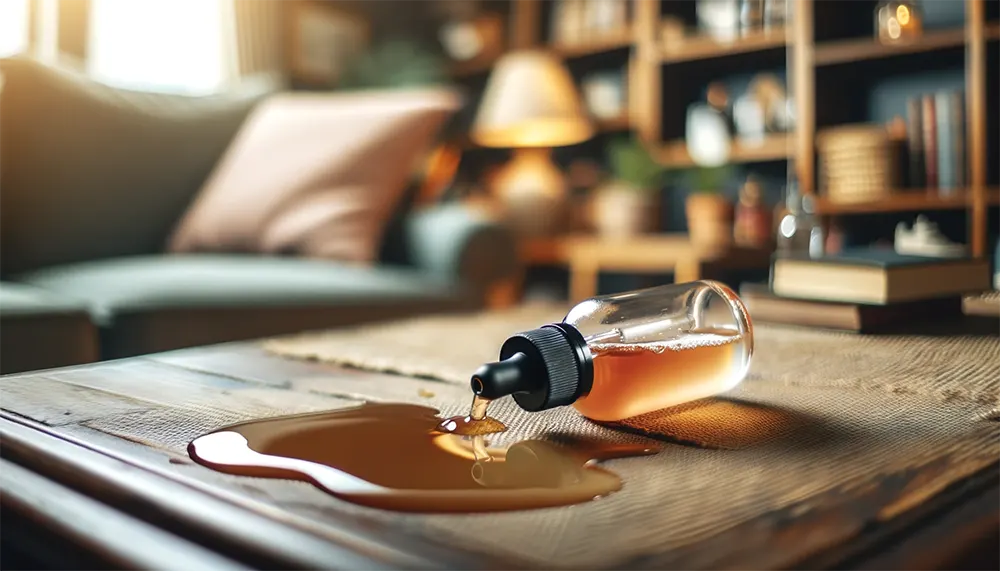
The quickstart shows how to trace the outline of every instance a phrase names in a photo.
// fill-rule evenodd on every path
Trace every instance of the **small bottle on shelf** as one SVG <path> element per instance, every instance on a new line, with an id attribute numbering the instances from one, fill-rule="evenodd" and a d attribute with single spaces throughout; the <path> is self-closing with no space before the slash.
<path id="1" fill-rule="evenodd" d="M 766 246 L 771 238 L 771 227 L 772 223 L 771 212 L 763 205 L 761 184 L 754 175 L 749 175 L 740 189 L 739 194 L 739 200 L 735 210 L 734 223 L 734 243 L 739 246 L 751 248 L 758 248 Z"/>
<path id="2" fill-rule="evenodd" d="M 875 11 L 875 27 L 878 41 L 884 44 L 892 44 L 915 40 L 922 35 L 922 14 L 915 2 L 908 0 L 882 0 L 877 5 Z"/>
<path id="3" fill-rule="evenodd" d="M 697 281 L 587 299 L 571 309 L 563 321 L 513 335 L 502 345 L 498 361 L 481 366 L 470 381 L 475 395 L 490 400 L 509 395 L 526 411 L 538 411 L 571 404 L 583 415 L 596 421 L 615 421 L 721 393 L 738 385 L 747 373 L 753 350 L 753 329 L 746 309 L 736 294 L 726 286 L 714 281 Z"/>
<path id="4" fill-rule="evenodd" d="M 763 29 L 764 21 L 764 0 L 742 0 L 740 11 L 740 29 L 742 36 L 750 35 Z"/>
<path id="5" fill-rule="evenodd" d="M 824 252 L 824 235 L 822 227 L 815 215 L 815 198 L 810 195 L 803 195 L 799 193 L 797 184 L 793 181 L 788 184 L 786 191 L 786 213 L 779 223 L 777 241 L 777 250 L 780 255 L 807 255 L 813 258 L 821 257 Z"/>

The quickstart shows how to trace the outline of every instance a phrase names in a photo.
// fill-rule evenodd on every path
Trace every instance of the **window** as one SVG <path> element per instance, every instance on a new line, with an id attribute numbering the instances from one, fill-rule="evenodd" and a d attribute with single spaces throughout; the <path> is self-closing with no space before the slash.
<path id="1" fill-rule="evenodd" d="M 0 57 L 6 57 L 26 51 L 28 42 L 28 0 L 0 0 Z"/>
<path id="2" fill-rule="evenodd" d="M 140 90 L 197 94 L 204 94 L 219 90 L 231 78 L 235 63 L 232 0 L 93 0 L 89 31 L 88 72 L 97 79 L 116 86 Z"/>

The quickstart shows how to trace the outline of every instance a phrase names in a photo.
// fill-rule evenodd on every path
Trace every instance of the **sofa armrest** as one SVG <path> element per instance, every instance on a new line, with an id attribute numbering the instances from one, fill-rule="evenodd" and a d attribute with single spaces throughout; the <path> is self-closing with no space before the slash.
<path id="1" fill-rule="evenodd" d="M 456 203 L 435 206 L 416 210 L 408 214 L 404 223 L 404 238 L 407 260 L 410 264 L 423 270 L 473 287 L 480 292 L 486 292 L 492 285 L 516 275 L 519 266 L 515 238 L 509 230 L 483 212 L 466 205 Z"/>

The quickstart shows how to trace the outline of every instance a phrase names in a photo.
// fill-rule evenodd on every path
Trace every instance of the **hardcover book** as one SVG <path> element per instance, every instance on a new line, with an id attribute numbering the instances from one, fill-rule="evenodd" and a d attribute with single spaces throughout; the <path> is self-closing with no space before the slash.
<path id="1" fill-rule="evenodd" d="M 990 266 L 988 260 L 973 258 L 937 258 L 901 255 L 892 250 L 872 248 L 849 250 L 837 255 L 830 255 L 819 258 L 776 256 L 773 260 L 771 271 L 771 287 L 775 293 L 782 296 L 806 299 L 881 305 L 898 302 L 937 298 L 988 289 L 990 284 Z"/>
<path id="2" fill-rule="evenodd" d="M 961 298 L 953 296 L 936 299 L 880 305 L 807 300 L 783 297 L 773 293 L 767 284 L 745 283 L 740 286 L 740 295 L 753 321 L 859 332 L 874 332 L 888 327 L 933 319 L 947 319 L 960 316 L 962 312 Z"/>

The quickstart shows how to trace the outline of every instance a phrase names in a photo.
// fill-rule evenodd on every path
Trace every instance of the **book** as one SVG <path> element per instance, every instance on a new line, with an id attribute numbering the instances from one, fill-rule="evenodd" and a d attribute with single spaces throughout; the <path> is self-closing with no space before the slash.
<path id="1" fill-rule="evenodd" d="M 926 188 L 923 142 L 922 111 L 921 97 L 910 97 L 907 102 L 907 133 L 906 142 L 908 174 L 907 184 L 910 189 Z"/>
<path id="2" fill-rule="evenodd" d="M 952 91 L 950 95 L 950 124 L 952 131 L 950 139 L 952 143 L 952 159 L 955 166 L 954 170 L 955 184 L 956 188 L 963 188 L 967 183 L 967 166 L 965 154 L 965 128 L 964 91 Z"/>
<path id="3" fill-rule="evenodd" d="M 951 139 L 953 132 L 951 121 L 951 100 L 949 92 L 939 92 L 934 95 L 937 143 L 937 162 L 938 184 L 939 194 L 948 195 L 954 193 L 956 189 L 954 171 L 954 147 Z"/>
<path id="4" fill-rule="evenodd" d="M 772 263 L 770 281 L 772 290 L 778 295 L 795 298 L 876 305 L 949 296 L 988 289 L 990 284 L 990 268 L 988 260 L 977 258 L 937 258 L 901 255 L 887 249 L 871 248 L 848 250 L 838 254 L 815 258 L 796 256 L 775 256 Z"/>
<path id="5" fill-rule="evenodd" d="M 921 98 L 922 116 L 923 140 L 925 173 L 924 180 L 927 188 L 934 189 L 938 187 L 937 142 L 935 107 L 934 96 L 926 95 Z"/>
<path id="6" fill-rule="evenodd" d="M 740 286 L 740 297 L 747 309 L 753 322 L 795 325 L 864 333 L 883 330 L 889 327 L 931 320 L 938 320 L 961 316 L 962 302 L 959 296 L 882 305 L 870 305 L 797 299 L 778 296 L 765 284 L 745 283 Z"/>
<path id="7" fill-rule="evenodd" d="M 989 317 L 1000 317 L 1000 291 L 993 290 L 977 294 L 971 294 L 964 297 L 962 301 L 963 312 L 968 315 L 984 316 Z"/>

